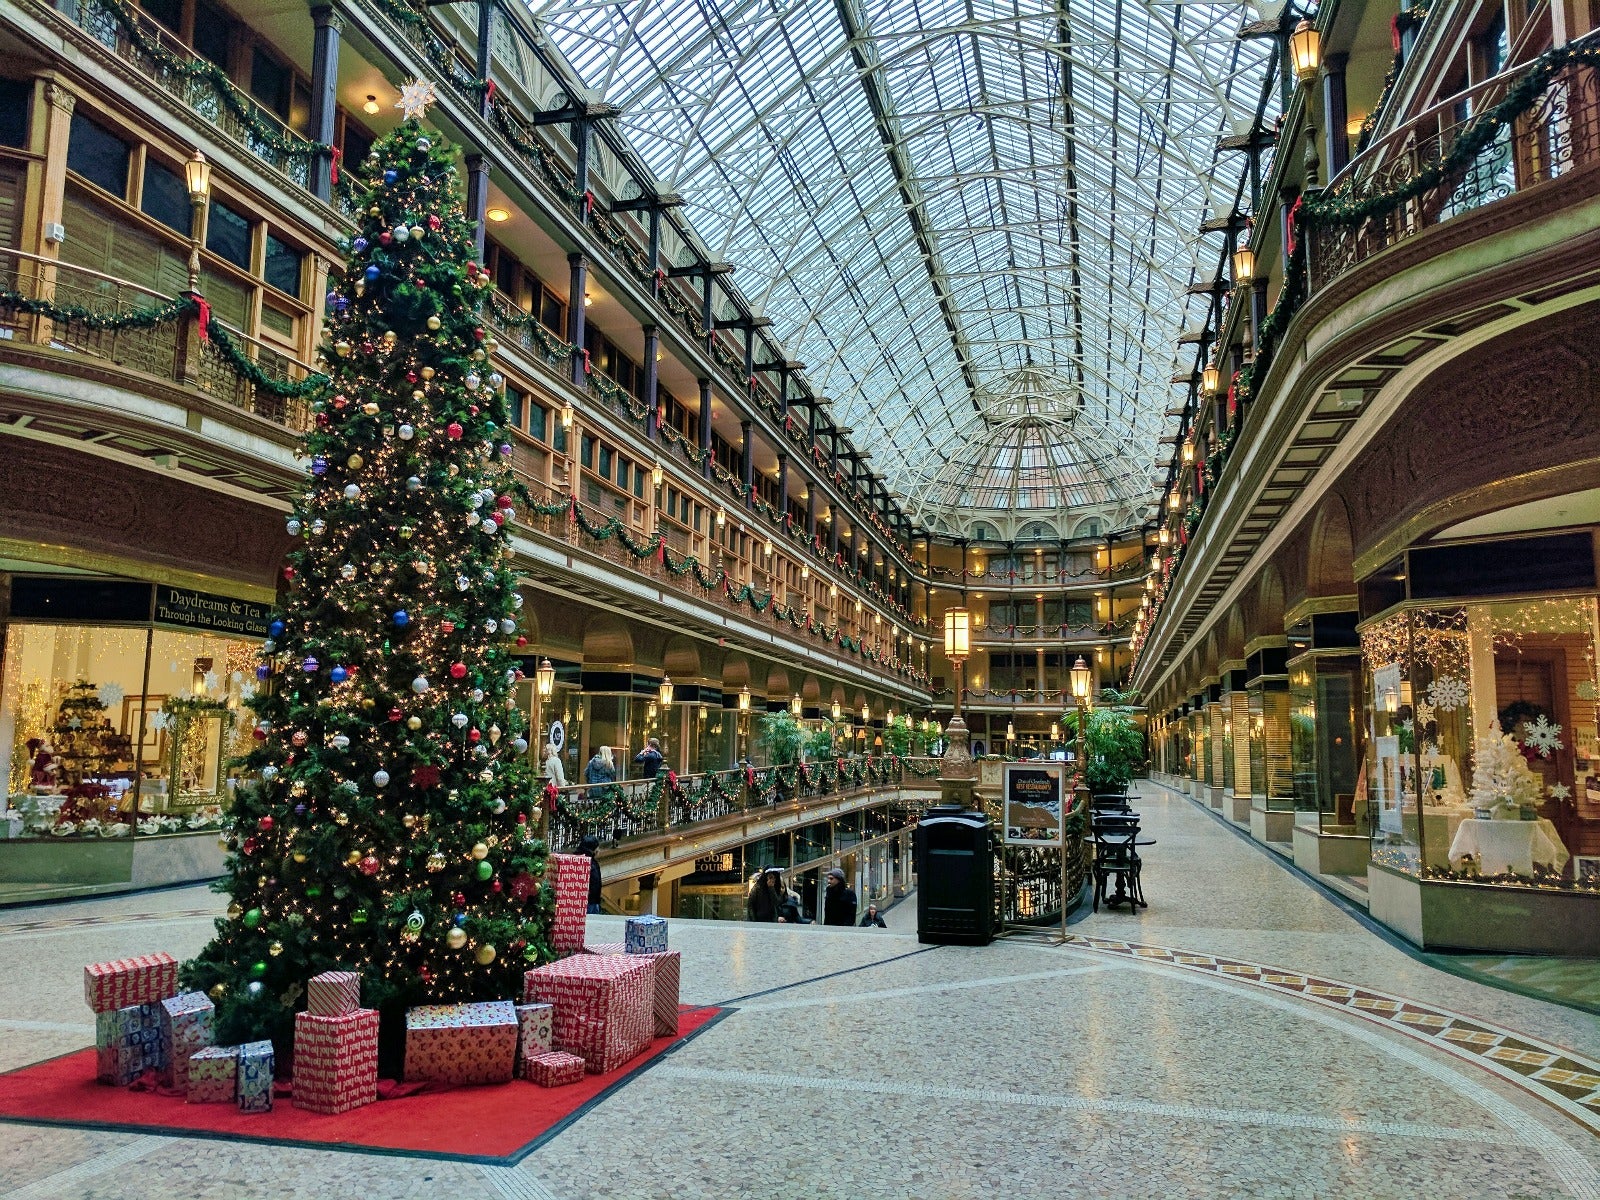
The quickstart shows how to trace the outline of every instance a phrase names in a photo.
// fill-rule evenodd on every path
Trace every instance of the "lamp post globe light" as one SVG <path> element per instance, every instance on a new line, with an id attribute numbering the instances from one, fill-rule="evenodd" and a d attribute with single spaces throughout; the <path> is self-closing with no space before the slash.
<path id="1" fill-rule="evenodd" d="M 1078 789 L 1087 792 L 1086 757 L 1086 734 L 1087 708 L 1092 680 L 1092 671 L 1085 659 L 1080 654 L 1070 671 L 1070 684 L 1077 710 L 1077 723 L 1076 754 L 1078 775 Z"/>

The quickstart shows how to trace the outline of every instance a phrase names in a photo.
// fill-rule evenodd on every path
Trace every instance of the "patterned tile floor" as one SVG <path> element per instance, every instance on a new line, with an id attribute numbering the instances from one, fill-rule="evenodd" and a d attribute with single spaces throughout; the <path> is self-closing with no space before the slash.
<path id="1" fill-rule="evenodd" d="M 672 943 L 683 952 L 686 1002 L 736 1002 L 739 1011 L 632 1081 L 512 1168 L 21 1125 L 0 1125 L 0 1199 L 341 1195 L 578 1200 L 589 1197 L 1188 1197 L 1600 1197 L 1599 1020 L 1431 969 L 1374 937 L 1317 892 L 1181 798 L 1151 789 L 1139 806 L 1155 844 L 1144 857 L 1148 910 L 1087 916 L 1062 946 L 1042 937 L 1012 937 L 985 948 L 918 946 L 909 905 L 895 911 L 888 932 L 673 922 Z M 78 986 L 83 961 L 152 949 L 198 950 L 221 903 L 200 888 L 0 913 L 0 1069 L 81 1047 L 93 1034 Z M 617 940 L 619 921 L 592 917 L 591 941 Z"/>

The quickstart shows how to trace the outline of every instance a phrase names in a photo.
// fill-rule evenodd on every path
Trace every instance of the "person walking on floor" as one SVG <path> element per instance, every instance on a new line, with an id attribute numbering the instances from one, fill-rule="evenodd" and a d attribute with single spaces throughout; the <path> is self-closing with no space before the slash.
<path id="1" fill-rule="evenodd" d="M 584 834 L 579 843 L 579 853 L 590 858 L 587 913 L 596 914 L 601 913 L 601 870 L 597 861 L 598 839 L 594 834 Z"/>
<path id="2" fill-rule="evenodd" d="M 841 868 L 836 867 L 829 869 L 823 905 L 825 926 L 855 926 L 857 917 L 857 898 L 855 892 L 846 885 L 844 873 Z"/>
<path id="3" fill-rule="evenodd" d="M 634 758 L 635 765 L 639 765 L 643 779 L 655 779 L 663 763 L 663 756 L 658 738 L 652 737 L 647 740 L 645 747 Z"/>
<path id="4" fill-rule="evenodd" d="M 778 909 L 779 890 L 774 885 L 774 879 L 781 883 L 781 873 L 772 868 L 758 875 L 753 882 L 747 900 L 747 912 L 749 920 L 756 922 L 775 923 L 779 920 Z"/>
<path id="5" fill-rule="evenodd" d="M 861 919 L 860 926 L 864 928 L 868 927 L 887 928 L 886 924 L 882 916 L 878 912 L 876 903 L 869 903 L 866 913 Z"/>

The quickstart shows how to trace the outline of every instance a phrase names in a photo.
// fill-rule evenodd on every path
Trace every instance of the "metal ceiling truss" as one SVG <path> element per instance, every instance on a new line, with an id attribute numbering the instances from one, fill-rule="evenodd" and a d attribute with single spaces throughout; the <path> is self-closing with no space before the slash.
<path id="1" fill-rule="evenodd" d="M 830 397 L 830 416 L 878 448 L 874 469 L 926 521 L 946 505 L 951 527 L 972 521 L 956 509 L 994 491 L 1032 507 L 1000 521 L 1032 521 L 1040 511 L 1141 513 L 1151 498 L 1150 454 L 1174 423 L 1167 404 L 1190 289 L 1208 274 L 1225 238 L 1199 235 L 1203 222 L 1233 210 L 1235 159 L 1220 170 L 1216 144 L 1271 91 L 1272 45 L 1237 39 L 1238 27 L 1272 6 L 1234 0 L 718 0 L 535 0 L 532 11 L 547 37 L 601 99 L 624 109 L 618 124 L 664 187 L 685 197 L 685 215 L 713 259 L 737 262 L 744 291 L 818 393 Z M 1022 380 L 1059 390 L 1061 400 L 1015 426 L 995 421 L 983 406 Z"/>

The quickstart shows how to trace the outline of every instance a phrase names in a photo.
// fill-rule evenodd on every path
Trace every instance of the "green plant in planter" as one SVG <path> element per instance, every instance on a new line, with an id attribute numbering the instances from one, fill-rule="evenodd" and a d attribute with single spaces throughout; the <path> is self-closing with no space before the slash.
<path id="1" fill-rule="evenodd" d="M 1120 704 L 1112 707 L 1099 707 L 1089 711 L 1085 731 L 1086 780 L 1091 793 L 1101 794 L 1122 792 L 1132 780 L 1144 759 L 1144 735 L 1130 714 L 1130 708 Z M 1070 743 L 1076 741 L 1079 711 L 1072 709 L 1063 714 L 1063 725 Z"/>
<path id="2" fill-rule="evenodd" d="M 827 723 L 823 723 L 806 735 L 804 741 L 804 749 L 807 760 L 813 762 L 827 760 L 834 756 L 835 739 L 840 727 Z"/>
<path id="3" fill-rule="evenodd" d="M 787 710 L 765 713 L 759 720 L 758 739 L 768 765 L 777 766 L 791 765 L 798 761 L 805 738 L 804 730 Z"/>
<path id="4" fill-rule="evenodd" d="M 908 720 L 902 716 L 885 726 L 882 734 L 884 751 L 900 757 L 906 756 L 910 750 L 913 732 Z"/>

